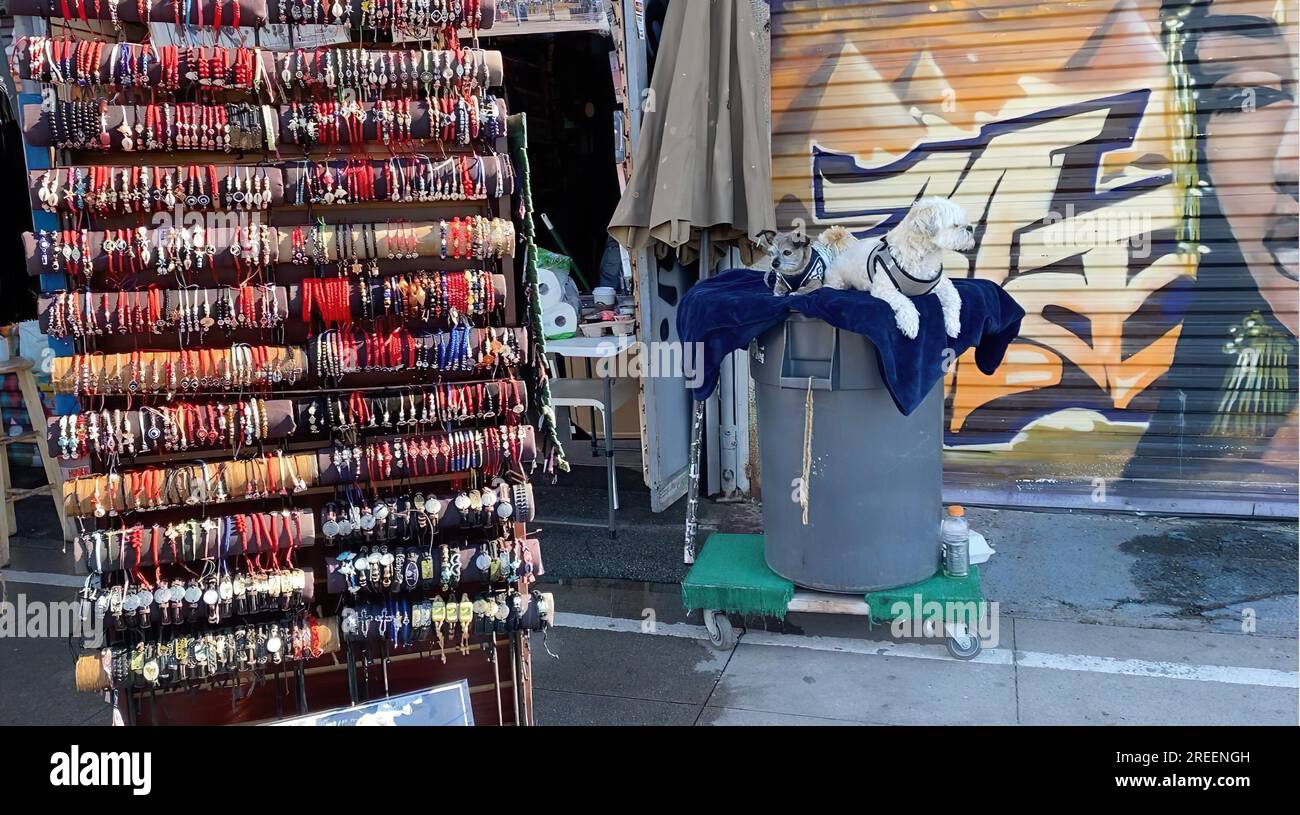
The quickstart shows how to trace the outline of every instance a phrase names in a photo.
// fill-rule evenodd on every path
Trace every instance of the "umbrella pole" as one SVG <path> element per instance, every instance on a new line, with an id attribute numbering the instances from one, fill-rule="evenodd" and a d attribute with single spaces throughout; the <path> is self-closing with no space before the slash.
<path id="1" fill-rule="evenodd" d="M 689 457 L 688 484 L 684 553 L 684 564 L 693 564 L 695 559 L 695 540 L 697 529 L 697 514 L 699 485 L 700 449 L 704 411 L 704 402 L 693 400 L 693 409 Z"/>
<path id="2" fill-rule="evenodd" d="M 697 530 L 697 521 L 700 472 L 700 449 L 705 406 L 703 401 L 693 400 L 693 408 L 690 435 L 688 471 L 688 488 L 684 548 L 683 555 L 685 564 L 693 564 L 695 559 L 695 541 Z M 699 277 L 701 281 L 709 276 L 711 251 L 708 229 L 702 229 L 700 233 Z"/>

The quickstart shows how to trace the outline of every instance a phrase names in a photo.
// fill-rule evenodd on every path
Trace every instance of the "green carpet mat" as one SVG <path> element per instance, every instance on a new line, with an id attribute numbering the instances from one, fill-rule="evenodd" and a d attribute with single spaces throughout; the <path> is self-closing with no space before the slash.
<path id="1" fill-rule="evenodd" d="M 768 616 L 784 619 L 795 589 L 794 584 L 771 571 L 764 560 L 764 536 L 756 535 L 715 533 L 708 538 L 682 584 L 683 605 L 688 610 L 709 609 L 738 614 Z M 918 583 L 865 594 L 873 623 L 887 622 L 899 617 L 910 617 L 915 608 L 925 615 L 924 603 L 936 602 L 946 607 L 950 604 L 974 604 L 969 609 L 981 618 L 984 614 L 985 600 L 978 566 L 971 566 L 969 574 L 963 578 L 951 578 L 940 572 Z"/>
<path id="2" fill-rule="evenodd" d="M 739 614 L 770 616 L 783 619 L 794 593 L 794 585 L 771 571 L 764 560 L 764 539 L 762 535 L 728 534 L 715 533 L 708 538 L 682 584 L 683 605 L 687 610 L 710 609 Z"/>
<path id="3" fill-rule="evenodd" d="M 982 617 L 985 601 L 978 566 L 971 565 L 967 576 L 962 578 L 949 577 L 941 571 L 926 580 L 910 585 L 868 593 L 864 596 L 869 606 L 873 623 L 891 621 L 898 617 L 910 617 L 917 603 L 937 602 L 941 604 L 958 603 L 974 603 L 974 612 Z M 900 613 L 895 613 L 895 604 L 900 602 L 906 605 L 897 609 Z M 921 614 L 926 613 L 922 607 Z"/>

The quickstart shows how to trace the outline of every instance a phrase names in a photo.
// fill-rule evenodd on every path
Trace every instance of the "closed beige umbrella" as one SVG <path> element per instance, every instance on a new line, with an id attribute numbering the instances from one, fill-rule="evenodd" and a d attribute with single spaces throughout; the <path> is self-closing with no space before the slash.
<path id="1" fill-rule="evenodd" d="M 760 70 L 758 33 L 750 0 L 674 0 L 668 5 L 659 53 L 648 93 L 631 177 L 608 228 L 609 233 L 632 252 L 655 242 L 656 253 L 675 249 L 682 264 L 700 258 L 700 279 L 705 278 L 716 255 L 729 244 L 737 245 L 746 264 L 752 262 L 758 238 L 775 231 L 765 73 Z M 686 563 L 694 562 L 703 402 L 694 403 L 690 436 L 687 513 L 683 556 Z"/>
<path id="2" fill-rule="evenodd" d="M 643 249 L 652 241 L 676 251 L 683 264 L 698 258 L 701 233 L 716 250 L 734 242 L 748 263 L 753 255 L 753 241 L 776 230 L 771 188 L 771 166 L 764 72 L 760 71 L 758 35 L 750 0 L 675 0 L 668 5 L 658 58 L 647 97 L 631 178 L 610 223 L 608 233 L 631 251 Z"/>

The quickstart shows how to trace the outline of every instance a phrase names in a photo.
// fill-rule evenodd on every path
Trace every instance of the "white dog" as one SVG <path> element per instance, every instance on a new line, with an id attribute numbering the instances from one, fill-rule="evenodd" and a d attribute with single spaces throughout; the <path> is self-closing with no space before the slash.
<path id="1" fill-rule="evenodd" d="M 944 250 L 965 251 L 974 245 L 973 228 L 961 206 L 942 197 L 929 197 L 918 200 L 899 223 L 881 239 L 857 240 L 845 227 L 835 226 L 824 231 L 817 241 L 832 257 L 826 270 L 824 285 L 833 288 L 863 290 L 888 303 L 894 312 L 898 328 L 908 339 L 915 339 L 919 329 L 919 313 L 908 297 L 934 293 L 941 303 L 946 334 L 954 338 L 959 335 L 961 302 L 959 294 L 951 281 L 942 275 L 942 254 Z"/>

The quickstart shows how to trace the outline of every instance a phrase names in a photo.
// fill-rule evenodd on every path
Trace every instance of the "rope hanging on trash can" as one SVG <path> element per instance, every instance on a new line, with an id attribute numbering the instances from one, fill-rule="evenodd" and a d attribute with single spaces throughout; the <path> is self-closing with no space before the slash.
<path id="1" fill-rule="evenodd" d="M 805 405 L 805 418 L 800 496 L 800 503 L 802 511 L 802 524 L 806 526 L 809 522 L 809 500 L 813 421 L 813 378 L 809 376 Z"/>

